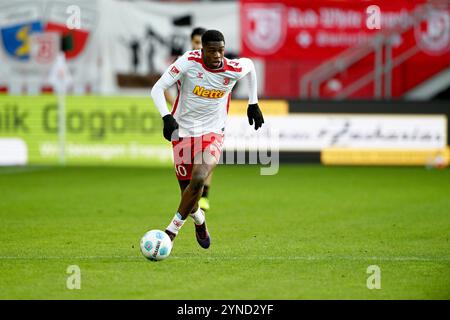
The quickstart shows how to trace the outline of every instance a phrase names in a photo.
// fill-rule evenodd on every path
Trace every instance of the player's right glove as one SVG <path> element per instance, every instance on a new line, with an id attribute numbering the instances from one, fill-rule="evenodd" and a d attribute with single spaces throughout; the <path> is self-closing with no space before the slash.
<path id="1" fill-rule="evenodd" d="M 178 124 L 174 118 L 170 113 L 162 118 L 164 123 L 163 134 L 165 139 L 169 141 L 171 141 L 172 135 L 174 131 L 178 129 Z"/>

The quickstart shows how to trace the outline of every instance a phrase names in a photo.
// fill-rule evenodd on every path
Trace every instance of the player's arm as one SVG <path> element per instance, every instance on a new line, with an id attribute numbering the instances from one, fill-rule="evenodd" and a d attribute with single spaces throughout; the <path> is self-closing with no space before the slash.
<path id="1" fill-rule="evenodd" d="M 156 106 L 162 118 L 164 123 L 163 134 L 165 138 L 169 141 L 171 141 L 172 134 L 178 129 L 178 124 L 167 108 L 167 103 L 165 95 L 165 91 L 177 82 L 181 77 L 185 68 L 184 57 L 181 57 L 164 72 L 160 79 L 156 82 L 151 91 L 151 95 Z"/>
<path id="2" fill-rule="evenodd" d="M 171 93 L 170 94 L 170 90 L 165 90 L 164 92 L 165 98 L 167 102 L 169 105 L 173 105 L 174 103 L 174 99 Z"/>
<path id="3" fill-rule="evenodd" d="M 255 130 L 257 130 L 261 127 L 264 122 L 263 116 L 258 104 L 257 85 L 257 80 L 256 71 L 253 63 L 251 59 L 246 58 L 242 58 L 238 60 L 242 68 L 242 77 L 248 74 L 248 90 L 249 96 L 247 114 L 250 126 L 251 125 L 255 124 Z"/>
<path id="4" fill-rule="evenodd" d="M 178 129 L 178 125 L 176 121 L 168 110 L 165 95 L 165 91 L 171 86 L 178 80 L 169 74 L 169 69 L 162 75 L 160 79 L 156 82 L 151 91 L 151 95 L 153 99 L 154 103 L 160 114 L 162 118 L 164 123 L 163 132 L 164 138 L 171 142 L 171 138 L 174 131 Z"/>

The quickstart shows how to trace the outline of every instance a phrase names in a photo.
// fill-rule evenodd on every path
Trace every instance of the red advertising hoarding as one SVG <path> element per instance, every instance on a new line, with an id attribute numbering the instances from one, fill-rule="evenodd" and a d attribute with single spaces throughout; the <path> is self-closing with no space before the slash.
<path id="1" fill-rule="evenodd" d="M 392 58 L 398 57 L 414 46 L 420 49 L 392 70 L 392 97 L 400 96 L 421 82 L 440 71 L 450 66 L 450 16 L 448 3 L 443 1 L 439 8 L 429 13 L 424 21 L 417 23 L 417 10 L 424 6 L 424 1 L 401 0 L 385 1 L 298 1 L 291 0 L 270 1 L 241 0 L 241 8 L 242 56 L 265 58 L 266 79 L 265 84 L 265 94 L 270 97 L 299 97 L 301 77 L 326 62 L 347 50 L 371 45 L 375 35 L 395 32 L 392 38 Z M 335 75 L 334 79 L 342 87 L 359 76 L 369 72 L 374 66 L 374 55 L 369 55 L 340 74 Z M 361 98 L 373 98 L 373 82 L 353 93 L 350 97 Z M 333 97 L 326 90 L 325 82 L 320 88 L 321 97 Z"/>

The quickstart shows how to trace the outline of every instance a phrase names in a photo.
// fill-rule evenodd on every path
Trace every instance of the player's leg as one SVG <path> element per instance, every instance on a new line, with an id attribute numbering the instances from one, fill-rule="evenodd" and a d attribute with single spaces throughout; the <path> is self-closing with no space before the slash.
<path id="1" fill-rule="evenodd" d="M 218 163 L 218 158 L 210 153 L 208 149 L 204 151 L 197 153 L 194 159 L 194 163 L 192 166 L 192 171 L 190 175 L 190 181 L 188 185 L 184 187 L 180 203 L 176 214 L 172 221 L 167 228 L 166 231 L 173 241 L 178 232 L 184 224 L 186 218 L 192 211 L 196 212 L 198 207 L 198 201 L 201 196 L 204 184 L 207 178 Z M 210 243 L 209 234 L 207 230 L 205 220 L 201 225 L 196 224 L 196 233 L 199 244 L 204 248 L 208 248 Z"/>
<path id="2" fill-rule="evenodd" d="M 189 180 L 189 184 L 183 183 L 179 184 L 182 191 L 181 200 L 176 214 L 166 230 L 167 233 L 173 240 L 185 222 L 185 220 L 190 213 L 194 212 L 193 216 L 196 228 L 196 234 L 198 243 L 204 248 L 208 248 L 210 244 L 210 239 L 204 219 L 204 214 L 202 210 L 198 208 L 198 201 L 201 196 L 206 179 L 208 178 L 219 161 L 223 142 L 223 135 L 212 133 L 196 138 L 181 139 L 177 142 L 173 142 L 174 149 L 175 171 L 179 180 Z M 190 156 L 190 160 L 185 158 Z"/>
<path id="3" fill-rule="evenodd" d="M 198 203 L 201 209 L 205 211 L 211 210 L 210 209 L 210 205 L 208 195 L 209 197 L 209 191 L 212 180 L 213 173 L 211 173 L 208 177 L 205 183 L 203 190 L 202 195 Z"/>
<path id="4" fill-rule="evenodd" d="M 180 140 L 172 141 L 174 164 L 175 173 L 180 187 L 181 193 L 181 197 L 183 197 L 183 194 L 190 182 L 193 165 L 193 158 L 191 157 L 192 147 L 192 139 L 188 138 L 180 138 Z M 167 227 L 165 231 L 173 241 L 179 230 L 185 222 L 183 218 L 179 212 L 177 212 Z"/>
<path id="5" fill-rule="evenodd" d="M 191 210 L 196 212 L 190 215 L 194 218 L 195 225 L 196 237 L 197 241 L 202 248 L 206 249 L 210 247 L 211 240 L 206 224 L 206 218 L 203 210 L 199 206 L 198 204 L 195 204 L 195 207 Z M 211 154 L 205 152 L 203 156 L 204 158 L 211 157 L 207 163 L 213 163 L 213 165 L 207 168 L 208 172 L 206 178 L 202 177 L 198 179 L 202 181 L 198 181 L 199 184 L 203 183 L 204 184 L 206 180 L 212 173 L 214 168 L 217 164 L 217 162 L 215 162 L 216 158 L 212 157 Z M 195 167 L 192 172 L 192 177 L 195 178 Z M 201 196 L 202 192 L 201 189 L 196 197 Z M 185 192 L 189 190 L 189 187 L 194 184 L 190 184 Z M 198 169 L 202 169 L 199 166 Z"/>
<path id="6" fill-rule="evenodd" d="M 199 153 L 195 156 L 195 162 L 193 166 L 190 183 L 189 184 L 184 191 L 182 197 L 178 210 L 178 211 L 185 219 L 191 211 L 197 206 L 198 201 L 201 196 L 203 191 L 203 187 L 208 177 L 213 170 L 217 164 L 216 158 L 210 154 L 206 150 L 205 152 Z"/>
<path id="7" fill-rule="evenodd" d="M 200 208 L 206 212 L 210 209 L 209 196 L 209 192 L 212 181 L 213 172 L 211 172 L 206 181 L 203 190 L 202 195 L 199 201 L 199 204 Z M 223 142 L 223 136 L 217 136 L 217 135 L 213 138 L 217 139 L 213 144 L 217 150 L 218 154 L 220 155 Z"/>
<path id="8" fill-rule="evenodd" d="M 205 219 L 203 208 L 202 210 L 199 206 L 200 205 L 196 205 L 189 215 L 193 218 L 195 226 L 196 225 L 202 225 Z M 181 193 L 181 197 L 182 196 L 185 189 L 186 189 L 190 182 L 190 180 L 178 180 L 180 188 Z"/>
<path id="9" fill-rule="evenodd" d="M 190 183 L 190 179 L 188 180 L 178 180 L 180 188 L 181 194 L 182 195 L 184 191 L 189 184 Z"/>

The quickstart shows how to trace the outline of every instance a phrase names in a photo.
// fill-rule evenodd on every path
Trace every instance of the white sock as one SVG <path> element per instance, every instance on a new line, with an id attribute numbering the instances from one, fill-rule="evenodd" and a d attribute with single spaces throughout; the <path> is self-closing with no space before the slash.
<path id="1" fill-rule="evenodd" d="M 203 224 L 205 220 L 205 216 L 203 211 L 199 207 L 197 211 L 193 213 L 190 214 L 190 215 L 193 219 L 195 224 L 198 225 L 199 225 Z"/>
<path id="2" fill-rule="evenodd" d="M 166 229 L 171 232 L 177 235 L 179 231 L 185 222 L 185 220 L 183 220 L 181 214 L 177 212 L 171 222 Z"/>

